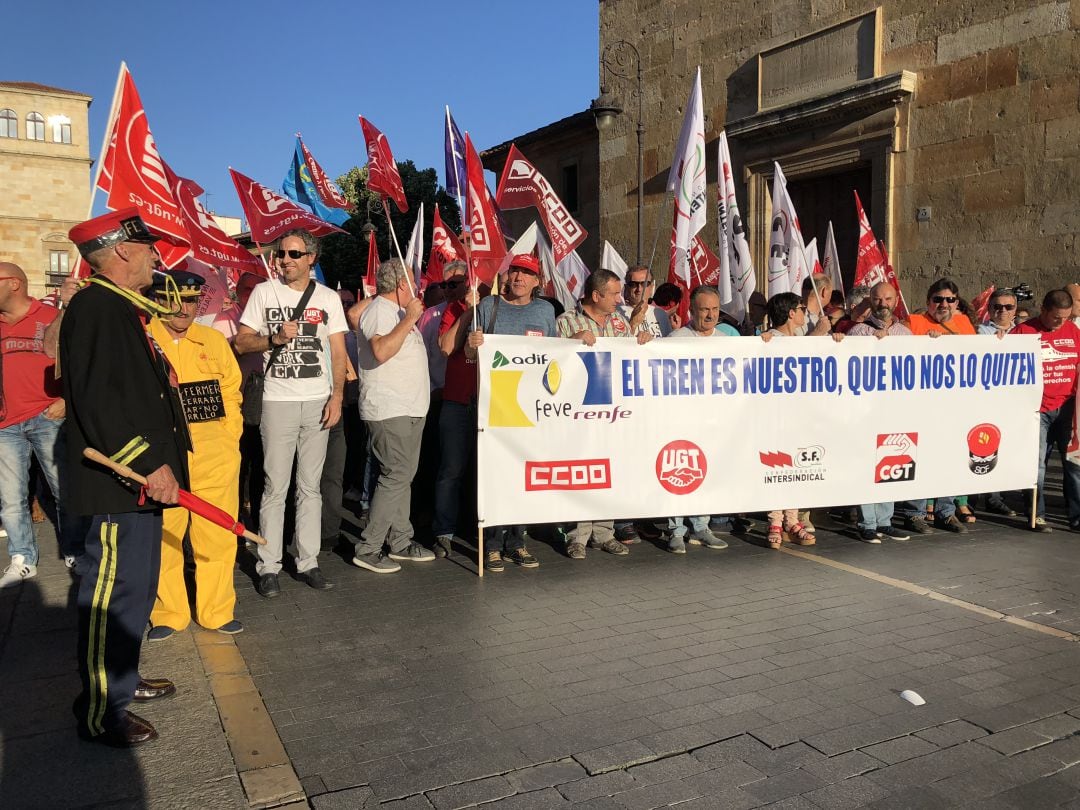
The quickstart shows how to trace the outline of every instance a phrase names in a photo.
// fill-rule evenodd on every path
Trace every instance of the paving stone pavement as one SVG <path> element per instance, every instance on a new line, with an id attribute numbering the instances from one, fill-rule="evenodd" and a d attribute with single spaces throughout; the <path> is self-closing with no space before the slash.
<path id="1" fill-rule="evenodd" d="M 483 808 L 747 808 L 1080 807 L 1080 684 L 1080 645 L 806 559 L 770 551 L 754 535 L 720 552 L 693 546 L 681 557 L 644 542 L 621 559 L 591 549 L 586 561 L 571 561 L 539 539 L 529 545 L 542 564 L 538 570 L 508 569 L 477 579 L 467 557 L 404 565 L 402 573 L 380 577 L 354 568 L 327 551 L 321 567 L 337 588 L 321 593 L 283 576 L 281 598 L 264 601 L 240 575 L 238 614 L 248 630 L 236 639 L 313 807 Z M 965 537 L 938 532 L 912 541 L 864 545 L 821 516 L 818 547 L 801 550 L 1069 631 L 1078 630 L 1080 534 L 1037 535 L 1017 529 L 1018 521 L 981 519 Z M 927 703 L 917 708 L 898 697 L 905 688 L 919 692 Z"/>

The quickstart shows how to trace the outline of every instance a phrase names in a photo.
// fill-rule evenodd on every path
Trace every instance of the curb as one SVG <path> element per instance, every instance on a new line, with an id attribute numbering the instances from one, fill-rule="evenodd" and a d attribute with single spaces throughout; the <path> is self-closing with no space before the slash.
<path id="1" fill-rule="evenodd" d="M 306 796 L 257 688 L 232 637 L 221 633 L 193 628 L 195 642 L 204 668 L 241 784 L 251 808 L 270 808 L 296 804 L 307 807 Z"/>

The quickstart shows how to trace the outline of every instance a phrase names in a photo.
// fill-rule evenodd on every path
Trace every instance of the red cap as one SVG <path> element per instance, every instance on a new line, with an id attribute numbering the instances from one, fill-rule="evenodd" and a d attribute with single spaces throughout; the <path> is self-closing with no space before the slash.
<path id="1" fill-rule="evenodd" d="M 82 223 L 69 230 L 69 237 L 84 258 L 91 253 L 104 247 L 109 247 L 127 241 L 147 244 L 156 242 L 165 237 L 152 231 L 140 217 L 138 208 L 132 207 L 105 214 Z"/>
<path id="2" fill-rule="evenodd" d="M 511 260 L 508 269 L 517 268 L 533 274 L 539 277 L 540 273 L 539 263 L 536 257 L 530 254 L 515 254 Z"/>

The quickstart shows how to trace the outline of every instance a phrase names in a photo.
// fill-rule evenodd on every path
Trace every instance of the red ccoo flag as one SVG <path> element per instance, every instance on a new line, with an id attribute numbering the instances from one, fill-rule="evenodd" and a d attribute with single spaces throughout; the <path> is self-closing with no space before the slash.
<path id="1" fill-rule="evenodd" d="M 114 211 L 136 205 L 142 219 L 153 229 L 166 237 L 157 244 L 164 264 L 169 267 L 177 265 L 189 252 L 189 238 L 178 203 L 168 180 L 165 165 L 157 150 L 140 97 L 130 73 L 125 71 L 122 78 L 121 97 L 110 145 L 103 159 L 102 172 L 98 179 L 99 187 L 108 192 L 107 206 Z"/>
<path id="2" fill-rule="evenodd" d="M 393 200 L 400 212 L 408 212 L 408 206 L 397 166 L 385 135 L 362 116 L 358 116 L 364 135 L 368 157 L 368 175 L 367 188 Z"/>
<path id="3" fill-rule="evenodd" d="M 492 285 L 506 251 L 505 241 L 502 235 L 495 206 L 484 180 L 482 164 L 467 132 L 465 136 L 466 160 L 466 219 L 468 223 L 469 249 L 472 264 L 471 271 L 482 284 Z"/>
<path id="4" fill-rule="evenodd" d="M 443 282 L 443 274 L 446 264 L 456 260 L 465 261 L 465 251 L 455 233 L 443 223 L 438 205 L 436 205 L 433 221 L 432 238 L 432 243 L 425 275 L 428 284 L 437 284 Z"/>
<path id="5" fill-rule="evenodd" d="M 368 252 L 366 273 L 364 281 L 364 287 L 365 297 L 371 298 L 375 296 L 376 292 L 376 274 L 380 261 L 377 245 L 374 233 L 372 233 L 369 238 Z"/>
<path id="6" fill-rule="evenodd" d="M 177 176 L 166 163 L 165 168 L 181 211 L 186 229 L 190 237 L 192 254 L 194 258 L 209 265 L 228 268 L 234 271 L 266 276 L 266 268 L 262 262 L 224 232 L 198 199 L 204 190 L 194 181 Z"/>
<path id="7" fill-rule="evenodd" d="M 305 209 L 231 168 L 230 173 L 238 194 L 253 240 L 258 244 L 268 244 L 277 239 L 282 233 L 293 228 L 305 228 L 318 238 L 333 233 L 347 232 L 318 218 Z"/>
<path id="8" fill-rule="evenodd" d="M 349 203 L 335 183 L 330 180 L 321 166 L 314 158 L 300 137 L 300 146 L 313 183 L 323 204 L 329 207 L 353 211 L 354 207 Z"/>
<path id="9" fill-rule="evenodd" d="M 991 284 L 970 302 L 970 308 L 977 315 L 972 321 L 976 326 L 987 321 L 989 312 L 989 302 L 996 288 L 996 284 Z"/>

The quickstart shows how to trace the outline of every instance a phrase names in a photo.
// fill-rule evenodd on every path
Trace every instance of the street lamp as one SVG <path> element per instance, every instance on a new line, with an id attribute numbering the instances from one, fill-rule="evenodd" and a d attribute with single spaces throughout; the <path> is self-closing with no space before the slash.
<path id="1" fill-rule="evenodd" d="M 609 130 L 614 123 L 615 118 L 623 112 L 614 96 L 607 92 L 606 78 L 608 73 L 616 77 L 629 80 L 634 77 L 630 71 L 631 53 L 636 64 L 636 72 L 638 107 L 636 126 L 637 140 L 637 264 L 641 266 L 643 258 L 643 219 L 644 209 L 643 168 L 643 146 L 645 130 L 643 112 L 643 68 L 639 50 L 627 40 L 617 40 L 606 45 L 600 57 L 600 96 L 591 103 L 590 110 L 594 115 L 598 130 L 602 132 Z"/>

